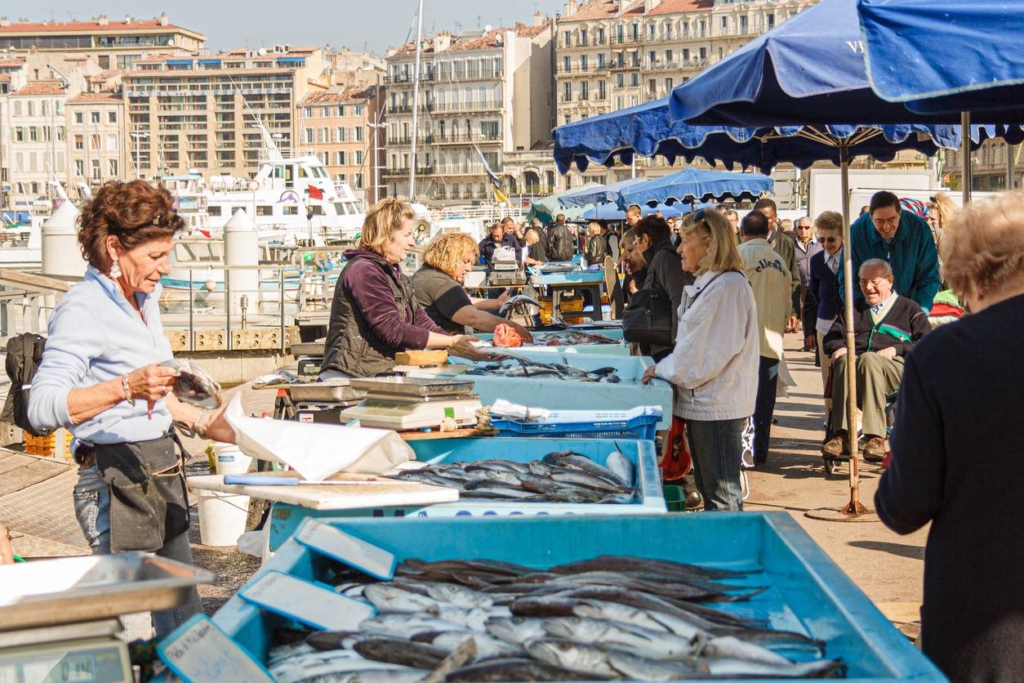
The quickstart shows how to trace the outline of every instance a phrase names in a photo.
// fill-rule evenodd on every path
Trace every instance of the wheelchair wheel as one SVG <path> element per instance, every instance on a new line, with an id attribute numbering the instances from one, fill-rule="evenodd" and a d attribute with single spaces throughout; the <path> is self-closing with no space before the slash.
<path id="1" fill-rule="evenodd" d="M 838 467 L 838 463 L 835 459 L 829 458 L 823 458 L 824 468 L 826 476 L 830 476 L 836 473 Z"/>

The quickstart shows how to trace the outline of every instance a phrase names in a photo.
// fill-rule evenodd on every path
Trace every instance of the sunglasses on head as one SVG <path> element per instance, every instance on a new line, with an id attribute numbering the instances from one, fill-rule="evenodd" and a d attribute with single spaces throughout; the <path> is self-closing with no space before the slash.
<path id="1" fill-rule="evenodd" d="M 830 244 L 837 243 L 842 239 L 838 237 L 829 236 L 831 237 L 818 237 L 818 242 L 823 244 L 827 243 Z"/>
<path id="2" fill-rule="evenodd" d="M 693 223 L 706 223 L 706 211 L 702 208 L 693 213 Z"/>

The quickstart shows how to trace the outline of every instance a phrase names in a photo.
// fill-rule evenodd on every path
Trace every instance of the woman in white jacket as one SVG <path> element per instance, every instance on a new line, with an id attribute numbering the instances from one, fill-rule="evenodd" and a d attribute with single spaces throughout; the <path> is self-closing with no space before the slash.
<path id="1" fill-rule="evenodd" d="M 643 382 L 657 376 L 670 382 L 676 387 L 674 414 L 686 419 L 686 433 L 694 465 L 696 484 L 705 502 L 705 511 L 742 509 L 740 474 L 743 429 L 755 406 L 758 376 L 759 333 L 755 300 L 749 283 L 743 272 L 743 262 L 738 252 L 730 222 L 719 212 L 712 209 L 698 210 L 683 226 L 678 251 L 682 257 L 682 268 L 698 277 L 693 285 L 685 287 L 679 311 L 679 321 L 675 347 L 670 355 L 645 371 Z"/>

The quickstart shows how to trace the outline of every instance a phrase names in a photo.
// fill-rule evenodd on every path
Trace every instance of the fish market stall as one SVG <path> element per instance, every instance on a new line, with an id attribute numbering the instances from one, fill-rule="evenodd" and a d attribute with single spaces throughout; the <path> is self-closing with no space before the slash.
<path id="1" fill-rule="evenodd" d="M 722 680 L 843 676 L 860 681 L 944 681 L 939 671 L 899 633 L 787 513 L 723 513 L 696 516 L 557 517 L 465 519 L 307 521 L 252 580 L 215 615 L 212 622 L 280 681 L 297 681 L 316 675 L 342 678 L 355 670 L 388 681 L 422 680 L 434 670 L 434 680 L 657 680 L 713 677 Z M 286 583 L 300 593 L 320 590 L 326 600 L 348 600 L 352 609 L 334 615 L 298 600 L 283 603 L 259 587 Z"/>
<path id="2" fill-rule="evenodd" d="M 517 349 L 510 360 L 473 362 L 458 358 L 451 358 L 448 365 L 436 368 L 404 368 L 405 372 L 411 377 L 456 376 L 474 380 L 474 389 L 483 404 L 490 405 L 499 399 L 527 406 L 537 406 L 554 410 L 627 410 L 637 406 L 658 405 L 662 407 L 663 417 L 657 428 L 667 430 L 672 414 L 672 390 L 670 384 L 657 378 L 645 385 L 640 381 L 646 368 L 654 363 L 651 358 L 634 356 L 607 356 L 595 354 L 558 354 L 532 349 Z"/>
<path id="3" fill-rule="evenodd" d="M 432 481 L 435 487 L 456 487 L 460 489 L 457 501 L 426 505 L 415 502 L 365 506 L 358 509 L 315 510 L 308 507 L 280 502 L 273 505 L 268 522 L 270 550 L 275 550 L 290 537 L 305 518 L 379 517 L 458 517 L 475 516 L 664 514 L 667 510 L 663 495 L 653 442 L 632 440 L 575 439 L 571 440 L 499 438 L 410 441 L 418 462 L 430 463 L 437 468 L 457 466 L 477 473 L 495 484 L 483 492 L 472 490 L 477 484 L 461 482 L 446 473 L 426 479 L 413 479 L 417 471 L 411 469 L 400 476 L 403 481 Z M 603 468 L 616 456 L 628 461 L 624 497 L 615 500 L 590 496 L 579 498 L 564 495 L 532 496 L 534 486 L 521 492 L 522 483 L 509 481 L 509 468 L 496 465 L 496 460 L 521 464 L 534 471 L 542 471 L 546 456 L 569 450 Z M 504 494 L 491 488 L 511 488 Z M 548 489 L 548 482 L 539 482 L 542 489 Z M 569 478 L 570 484 L 580 481 L 576 478 Z M 270 491 L 264 497 L 276 495 Z"/>

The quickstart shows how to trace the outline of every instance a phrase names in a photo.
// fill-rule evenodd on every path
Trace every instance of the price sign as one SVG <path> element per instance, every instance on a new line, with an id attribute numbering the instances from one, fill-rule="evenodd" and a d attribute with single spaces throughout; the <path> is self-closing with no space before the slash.
<path id="1" fill-rule="evenodd" d="M 205 615 L 196 615 L 158 646 L 157 651 L 162 660 L 186 683 L 208 681 L 218 683 L 273 683 L 274 679 L 267 670 L 231 639 Z"/>
<path id="2" fill-rule="evenodd" d="M 319 552 L 381 580 L 390 580 L 394 575 L 396 560 L 393 554 L 325 523 L 309 518 L 302 525 L 295 536 L 298 541 L 312 550 Z"/>
<path id="3" fill-rule="evenodd" d="M 372 605 L 340 595 L 332 591 L 280 572 L 269 571 L 240 591 L 239 596 L 249 602 L 286 617 L 294 619 L 323 630 L 340 630 L 355 631 L 364 619 L 374 616 L 376 611 Z"/>

